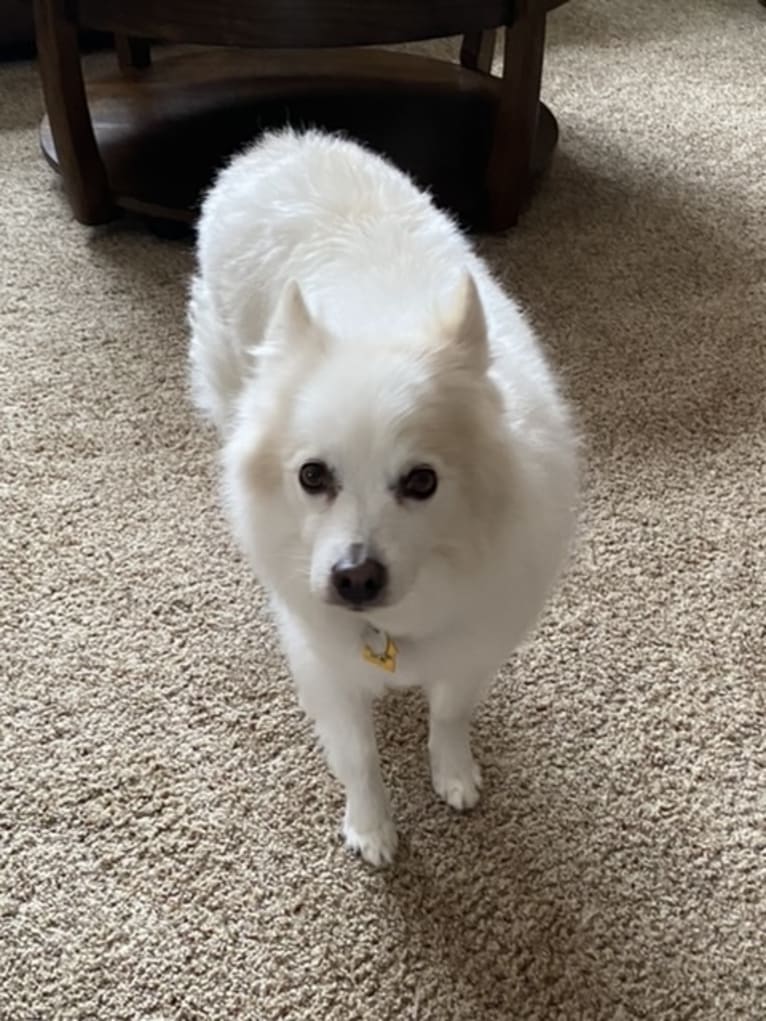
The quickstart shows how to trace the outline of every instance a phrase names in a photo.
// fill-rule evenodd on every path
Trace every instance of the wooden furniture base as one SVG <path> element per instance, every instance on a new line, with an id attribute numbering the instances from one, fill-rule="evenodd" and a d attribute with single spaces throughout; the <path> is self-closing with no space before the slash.
<path id="1" fill-rule="evenodd" d="M 193 218 L 201 196 L 222 161 L 267 128 L 290 124 L 344 131 L 381 151 L 409 172 L 470 228 L 504 229 L 514 224 L 556 142 L 556 123 L 540 99 L 546 16 L 561 0 L 365 0 L 355 5 L 343 0 L 51 0 L 34 0 L 38 55 L 47 113 L 42 133 L 43 151 L 60 173 L 75 216 L 85 224 L 105 223 L 122 207 L 181 222 Z M 115 35 L 118 67 L 113 75 L 87 81 L 77 41 L 82 29 L 108 31 Z M 451 36 L 463 35 L 460 65 L 368 47 Z M 497 30 L 503 28 L 502 75 L 491 74 Z M 147 39 L 183 45 L 184 51 L 161 49 L 154 63 Z"/>
<path id="2" fill-rule="evenodd" d="M 86 92 L 95 139 L 116 206 L 153 217 L 190 222 L 218 166 L 264 129 L 283 125 L 316 126 L 352 134 L 404 167 L 468 228 L 485 229 L 491 224 L 484 180 L 499 97 L 499 80 L 449 63 L 385 51 L 349 50 L 271 51 L 196 49 L 178 54 L 155 52 L 153 64 L 144 70 L 128 70 L 99 78 L 86 76 Z M 558 135 L 555 120 L 546 107 L 541 105 L 529 180 L 530 191 L 549 162 Z M 42 124 L 41 141 L 45 157 L 58 171 L 60 167 L 48 117 Z"/>

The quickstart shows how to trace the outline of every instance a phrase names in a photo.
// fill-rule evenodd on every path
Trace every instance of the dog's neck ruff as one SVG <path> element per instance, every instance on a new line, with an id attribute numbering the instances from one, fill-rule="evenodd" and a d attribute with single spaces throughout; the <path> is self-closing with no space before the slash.
<path id="1" fill-rule="evenodd" d="M 395 673 L 397 666 L 398 649 L 394 641 L 388 633 L 376 628 L 372 624 L 367 624 L 362 635 L 362 658 L 371 665 L 390 673 Z"/>

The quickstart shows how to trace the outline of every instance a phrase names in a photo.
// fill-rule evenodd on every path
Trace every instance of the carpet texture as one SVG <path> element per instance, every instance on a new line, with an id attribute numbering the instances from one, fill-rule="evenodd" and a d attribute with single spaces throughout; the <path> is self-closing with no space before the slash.
<path id="1" fill-rule="evenodd" d="M 509 664 L 475 722 L 476 750 L 487 780 L 481 806 L 460 819 L 430 792 L 425 749 L 426 717 L 416 692 L 394 697 L 379 707 L 381 749 L 403 842 L 396 868 L 379 874 L 347 856 L 335 835 L 343 800 L 298 709 L 261 594 L 232 546 L 216 502 L 213 436 L 196 424 L 186 400 L 184 302 L 192 251 L 126 222 L 94 233 L 75 224 L 36 145 L 40 98 L 33 66 L 0 66 L 0 385 L 2 392 L 0 557 L 0 1017 L 4 1019 L 219 1019 L 510 1021 L 517 1019 L 763 1019 L 766 1015 L 765 955 L 764 650 L 766 538 L 765 10 L 753 0 L 577 0 L 551 15 L 544 92 L 560 120 L 562 140 L 553 172 L 519 229 L 480 246 L 539 326 L 578 412 L 586 444 L 582 525 L 571 567 L 534 636 Z"/>

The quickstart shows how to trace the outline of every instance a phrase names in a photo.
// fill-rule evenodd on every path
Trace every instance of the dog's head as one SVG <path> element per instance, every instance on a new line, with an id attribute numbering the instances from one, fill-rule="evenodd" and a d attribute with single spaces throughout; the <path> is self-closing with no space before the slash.
<path id="1" fill-rule="evenodd" d="M 263 580 L 285 593 L 289 590 L 347 609 L 371 613 L 418 599 L 438 598 L 438 589 L 458 571 L 469 573 L 492 539 L 498 521 L 507 513 L 509 460 L 501 424 L 502 402 L 488 375 L 489 357 L 485 319 L 475 282 L 467 273 L 443 308 L 436 310 L 416 336 L 388 336 L 379 344 L 341 340 L 310 314 L 296 284 L 287 285 L 257 355 L 257 372 L 242 401 L 239 418 L 226 449 L 226 473 L 229 502 L 237 530 Z"/>

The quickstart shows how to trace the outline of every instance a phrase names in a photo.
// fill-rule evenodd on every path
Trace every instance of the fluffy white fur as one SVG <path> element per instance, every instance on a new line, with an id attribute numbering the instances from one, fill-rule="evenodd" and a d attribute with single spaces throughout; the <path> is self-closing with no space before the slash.
<path id="1" fill-rule="evenodd" d="M 225 168 L 205 201 L 199 228 L 198 267 L 191 299 L 191 370 L 195 401 L 221 432 L 226 500 L 234 530 L 272 601 L 302 704 L 315 722 L 330 765 L 347 792 L 344 832 L 347 845 L 376 865 L 392 860 L 397 835 L 379 765 L 371 703 L 390 685 L 422 685 L 430 704 L 430 764 L 435 791 L 456 809 L 471 808 L 479 798 L 480 774 L 469 745 L 471 713 L 497 671 L 537 616 L 559 568 L 572 530 L 575 481 L 574 439 L 566 409 L 529 325 L 452 222 L 396 168 L 351 142 L 317 133 L 269 135 Z M 381 603 L 355 612 L 332 602 L 331 570 L 354 546 L 387 566 L 389 582 Z M 390 675 L 361 657 L 368 624 L 388 633 L 398 646 L 397 670 Z M 428 500 L 403 499 L 396 486 L 412 467 L 427 464 L 437 472 L 438 488 Z M 298 483 L 300 467 L 311 460 L 327 463 L 337 484 L 331 493 L 310 496 Z"/>

